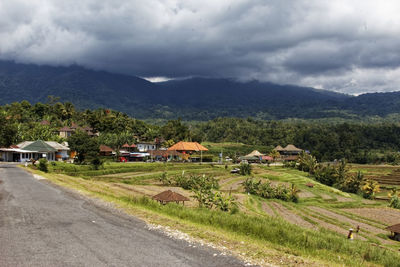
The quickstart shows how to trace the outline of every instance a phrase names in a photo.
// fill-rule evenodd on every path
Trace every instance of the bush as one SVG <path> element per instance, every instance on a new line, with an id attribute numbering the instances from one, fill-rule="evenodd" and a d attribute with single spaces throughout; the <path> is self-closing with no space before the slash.
<path id="1" fill-rule="evenodd" d="M 393 195 L 390 200 L 389 207 L 396 208 L 396 209 L 400 209 L 400 199 L 397 195 Z"/>
<path id="2" fill-rule="evenodd" d="M 99 169 L 103 164 L 102 160 L 98 157 L 93 157 L 91 161 L 92 162 L 90 162 L 94 169 L 95 170 L 99 170 Z"/>
<path id="3" fill-rule="evenodd" d="M 43 172 L 48 172 L 48 163 L 47 159 L 43 158 L 39 160 L 39 162 L 38 169 Z"/>
<path id="4" fill-rule="evenodd" d="M 242 183 L 247 193 L 259 196 L 266 199 L 272 199 L 272 198 L 281 200 L 286 201 L 298 202 L 298 194 L 299 190 L 297 188 L 293 183 L 290 189 L 284 185 L 279 185 L 274 187 L 269 180 L 263 183 L 261 181 L 255 182 L 253 178 L 248 178 Z"/>
<path id="5" fill-rule="evenodd" d="M 369 180 L 369 179 L 364 181 L 362 186 L 361 189 L 362 193 L 364 198 L 373 199 L 375 198 L 375 194 L 380 191 L 380 187 L 377 181 Z"/>
<path id="6" fill-rule="evenodd" d="M 327 165 L 320 165 L 315 171 L 314 176 L 317 181 L 321 183 L 326 185 L 331 186 L 336 183 L 335 170 L 335 168 L 329 164 Z"/>
<path id="7" fill-rule="evenodd" d="M 240 166 L 240 174 L 243 175 L 250 175 L 252 170 L 252 168 L 250 164 L 248 163 L 241 163 Z"/>

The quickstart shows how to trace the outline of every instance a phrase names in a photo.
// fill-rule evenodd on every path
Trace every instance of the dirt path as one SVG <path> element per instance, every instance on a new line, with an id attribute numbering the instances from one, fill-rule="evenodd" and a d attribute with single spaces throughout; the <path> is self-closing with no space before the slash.
<path id="1" fill-rule="evenodd" d="M 268 215 L 272 217 L 276 217 L 276 215 L 272 208 L 265 202 L 262 202 L 262 210 Z"/>
<path id="2" fill-rule="evenodd" d="M 336 225 L 328 223 L 324 221 L 314 217 L 313 216 L 312 220 L 318 223 L 319 227 L 333 231 L 342 235 L 345 237 L 347 237 L 348 233 L 348 229 L 344 229 Z M 365 240 L 367 239 L 362 236 L 355 234 L 354 233 L 354 238 L 357 239 L 366 241 Z"/>
<path id="3" fill-rule="evenodd" d="M 239 189 L 242 185 L 244 178 L 240 177 L 236 177 L 231 179 L 230 179 L 225 182 L 225 183 L 221 185 L 221 190 L 225 191 L 227 190 L 231 190 L 235 191 L 239 190 Z"/>
<path id="4" fill-rule="evenodd" d="M 281 204 L 276 202 L 270 202 L 271 206 L 278 212 L 281 217 L 290 223 L 295 224 L 299 226 L 311 229 L 315 229 L 315 226 L 312 224 L 306 221 L 302 218 L 296 214 L 292 212 L 285 207 Z"/>
<path id="5" fill-rule="evenodd" d="M 314 196 L 314 194 L 310 192 L 305 190 L 301 190 L 298 194 L 299 197 L 302 198 L 312 198 L 316 196 L 315 194 Z"/>
<path id="6" fill-rule="evenodd" d="M 365 230 L 373 233 L 374 234 L 381 233 L 385 234 L 388 233 L 384 230 L 370 225 L 362 222 L 351 219 L 347 217 L 331 211 L 318 207 L 313 206 L 309 208 L 321 214 L 330 218 L 336 219 L 342 222 L 349 223 L 353 229 L 360 225 L 361 231 Z"/>
<path id="7" fill-rule="evenodd" d="M 335 195 L 335 197 L 337 200 L 337 202 L 354 202 L 354 199 L 350 198 L 337 195 Z"/>
<path id="8" fill-rule="evenodd" d="M 332 196 L 331 196 L 327 194 L 320 194 L 320 197 L 325 200 L 333 200 Z"/>
<path id="9" fill-rule="evenodd" d="M 396 210 L 391 208 L 354 208 L 350 209 L 343 209 L 343 212 L 344 211 L 356 214 L 365 218 L 367 218 L 376 221 L 381 222 L 387 225 L 393 225 L 399 223 L 400 223 L 400 210 Z"/>

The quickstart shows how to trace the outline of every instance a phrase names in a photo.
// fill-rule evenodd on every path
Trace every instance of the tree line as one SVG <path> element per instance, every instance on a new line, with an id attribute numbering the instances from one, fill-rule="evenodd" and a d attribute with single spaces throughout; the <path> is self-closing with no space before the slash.
<path id="1" fill-rule="evenodd" d="M 264 152 L 269 152 L 277 145 L 285 146 L 289 144 L 293 144 L 302 149 L 310 151 L 318 161 L 332 161 L 336 159 L 346 158 L 348 162 L 359 163 L 372 163 L 387 162 L 396 164 L 400 163 L 400 124 L 381 121 L 376 121 L 369 123 L 340 121 L 327 123 L 322 121 L 290 120 L 279 121 L 236 118 L 219 118 L 205 122 L 185 122 L 179 119 L 168 121 L 160 125 L 151 124 L 131 117 L 124 113 L 108 109 L 84 110 L 79 110 L 70 102 L 61 103 L 58 98 L 50 97 L 47 103 L 37 103 L 33 105 L 26 101 L 17 102 L 0 107 L 0 146 L 4 147 L 27 140 L 37 140 L 66 141 L 57 134 L 57 129 L 75 123 L 81 126 L 91 126 L 95 132 L 99 132 L 98 142 L 116 148 L 127 142 L 132 143 L 138 141 L 152 141 L 156 138 L 163 140 L 165 144 L 170 145 L 181 140 L 203 142 L 238 142 L 250 145 L 266 147 Z"/>

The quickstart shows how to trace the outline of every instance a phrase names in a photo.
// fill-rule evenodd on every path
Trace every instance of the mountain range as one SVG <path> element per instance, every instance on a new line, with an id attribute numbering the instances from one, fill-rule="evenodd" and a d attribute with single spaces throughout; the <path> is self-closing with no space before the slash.
<path id="1" fill-rule="evenodd" d="M 190 78 L 181 80 L 174 80 L 158 83 L 153 83 L 138 77 L 101 71 L 90 70 L 79 66 L 59 67 L 22 64 L 6 61 L 0 61 L 0 104 L 4 105 L 17 101 L 27 100 L 31 103 L 46 102 L 49 95 L 60 97 L 60 101 L 70 101 L 79 108 L 109 108 L 127 113 L 132 116 L 143 119 L 171 119 L 180 117 L 185 120 L 208 120 L 217 117 L 255 117 L 263 119 L 307 118 L 322 118 L 333 117 L 350 118 L 368 116 L 384 116 L 395 113 L 400 113 L 400 92 L 382 93 L 373 93 L 354 96 L 306 87 L 290 85 L 280 85 L 272 83 L 255 81 L 242 82 L 231 79 Z"/>

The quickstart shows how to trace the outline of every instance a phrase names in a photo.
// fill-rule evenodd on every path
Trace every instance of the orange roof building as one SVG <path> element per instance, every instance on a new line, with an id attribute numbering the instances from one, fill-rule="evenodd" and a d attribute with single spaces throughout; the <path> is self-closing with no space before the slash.
<path id="1" fill-rule="evenodd" d="M 171 151 L 188 152 L 195 152 L 204 151 L 208 151 L 208 149 L 200 144 L 196 142 L 187 142 L 181 141 L 172 146 L 167 150 Z"/>

